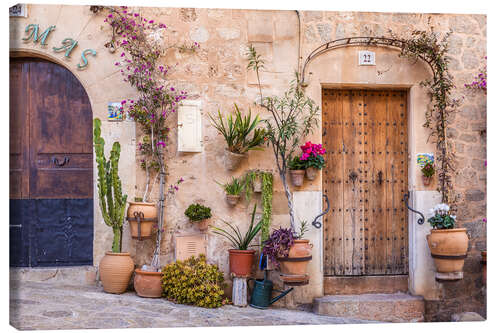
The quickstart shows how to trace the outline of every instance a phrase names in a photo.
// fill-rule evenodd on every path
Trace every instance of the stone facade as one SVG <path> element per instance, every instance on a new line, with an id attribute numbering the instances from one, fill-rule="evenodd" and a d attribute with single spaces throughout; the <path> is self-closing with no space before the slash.
<path id="1" fill-rule="evenodd" d="M 464 97 L 462 104 L 451 120 L 449 135 L 453 141 L 457 159 L 454 181 L 459 199 L 457 215 L 459 226 L 467 228 L 471 237 L 463 280 L 455 283 L 437 283 L 427 275 L 427 282 L 414 282 L 411 291 L 429 300 L 427 308 L 431 320 L 450 320 L 452 312 L 475 311 L 485 317 L 485 301 L 481 290 L 480 251 L 486 249 L 486 161 L 486 96 L 479 92 L 468 91 L 463 84 L 470 82 L 483 66 L 486 53 L 486 15 L 411 14 L 352 12 L 313 12 L 238 10 L 178 8 L 139 8 L 144 16 L 165 23 L 169 31 L 158 36 L 167 44 L 199 42 L 202 48 L 194 54 L 169 52 L 165 61 L 177 65 L 171 77 L 177 88 L 189 91 L 188 99 L 202 101 L 202 123 L 203 153 L 181 153 L 176 150 L 176 120 L 172 119 L 172 132 L 167 159 L 170 183 L 182 177 L 186 180 L 175 198 L 168 201 L 165 222 L 167 231 L 162 245 L 161 262 L 165 264 L 175 260 L 174 237 L 199 232 L 184 215 L 185 208 L 194 201 L 211 206 L 215 221 L 223 219 L 243 227 L 247 225 L 254 202 L 260 202 L 260 195 L 255 195 L 248 204 L 243 200 L 233 209 L 225 204 L 223 191 L 214 181 L 224 182 L 252 168 L 270 170 L 277 175 L 270 150 L 250 152 L 247 161 L 234 173 L 226 172 L 223 163 L 224 141 L 210 124 L 207 115 L 218 111 L 228 114 L 236 102 L 242 111 L 250 108 L 264 117 L 268 116 L 254 105 L 258 97 L 256 75 L 246 69 L 246 47 L 251 42 L 266 62 L 262 77 L 264 95 L 281 94 L 288 86 L 298 65 L 302 66 L 309 53 L 323 43 L 340 38 L 358 36 L 388 36 L 389 29 L 398 35 L 405 35 L 416 29 L 426 29 L 428 21 L 440 33 L 453 29 L 449 47 L 451 70 L 457 87 L 455 97 Z M 28 18 L 11 18 L 10 45 L 12 56 L 33 55 L 47 58 L 69 68 L 82 83 L 88 93 L 95 116 L 105 120 L 107 102 L 133 98 L 137 93 L 121 80 L 119 70 L 113 65 L 120 54 L 111 54 L 104 46 L 110 32 L 102 14 L 93 15 L 87 6 L 30 5 Z M 422 126 L 429 99 L 418 83 L 431 75 L 425 65 L 399 58 L 397 50 L 378 47 L 354 47 L 328 52 L 311 62 L 306 73 L 307 93 L 321 106 L 321 87 L 393 87 L 409 89 L 409 147 L 410 151 L 409 190 L 426 198 L 435 198 L 436 181 L 429 187 L 424 187 L 415 162 L 417 152 L 434 152 L 434 144 L 427 142 L 428 132 Z M 140 135 L 133 122 L 124 121 L 120 123 L 103 123 L 103 134 L 108 143 L 118 139 L 122 143 L 121 174 L 125 190 L 130 198 L 143 195 L 145 176 L 135 152 L 136 140 Z M 312 303 L 312 298 L 322 296 L 322 231 L 310 230 L 306 236 L 315 244 L 310 285 L 298 288 L 291 300 L 282 300 L 279 304 L 291 307 Z M 77 60 L 64 59 L 63 54 L 51 52 L 52 47 L 68 36 L 78 39 L 79 45 L 95 48 L 98 54 L 89 60 L 89 67 L 83 71 L 76 71 Z M 306 183 L 294 196 L 297 213 L 309 219 L 320 213 L 321 176 L 314 181 Z M 101 220 L 98 205 L 95 206 L 94 264 L 97 265 L 111 243 L 112 233 Z M 225 272 L 229 283 L 227 251 L 229 245 L 223 238 L 209 234 L 207 257 Z M 148 263 L 153 253 L 153 242 L 131 240 L 126 226 L 124 232 L 124 250 L 131 252 L 137 266 Z M 279 178 L 275 177 L 273 199 L 273 227 L 288 224 L 288 207 Z M 43 30 L 50 25 L 58 26 L 48 40 L 48 47 L 22 42 L 25 26 L 37 22 Z M 377 67 L 359 67 L 355 57 L 358 49 L 368 49 L 377 52 Z M 410 242 L 410 255 L 430 263 L 429 250 L 416 251 L 416 245 Z M 420 209 L 427 213 L 433 200 L 422 199 Z M 321 128 L 307 139 L 321 143 Z M 415 225 L 416 238 L 423 239 L 423 229 Z M 307 211 L 305 203 L 312 202 L 317 211 Z M 415 265 L 414 276 L 417 280 L 419 266 Z"/>

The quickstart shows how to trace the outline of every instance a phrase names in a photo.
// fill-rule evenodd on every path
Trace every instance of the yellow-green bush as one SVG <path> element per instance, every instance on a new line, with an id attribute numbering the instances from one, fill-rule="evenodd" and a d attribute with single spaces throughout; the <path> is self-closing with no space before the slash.
<path id="1" fill-rule="evenodd" d="M 207 264 L 206 259 L 204 255 L 200 255 L 198 258 L 192 257 L 184 261 L 179 261 L 166 265 L 162 270 L 162 279 L 163 295 L 173 302 L 211 308 L 219 307 L 226 303 L 223 299 L 224 291 L 224 279 L 223 274 L 216 265 Z"/>

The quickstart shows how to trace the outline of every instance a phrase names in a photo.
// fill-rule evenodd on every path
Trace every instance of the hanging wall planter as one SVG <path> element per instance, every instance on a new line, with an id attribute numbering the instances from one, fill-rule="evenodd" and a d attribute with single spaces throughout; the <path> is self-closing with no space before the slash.
<path id="1" fill-rule="evenodd" d="M 247 154 L 239 154 L 231 152 L 227 149 L 225 149 L 224 152 L 224 162 L 226 170 L 230 171 L 234 171 L 235 170 L 239 167 L 241 163 L 247 156 Z"/>
<path id="2" fill-rule="evenodd" d="M 142 297 L 151 298 L 160 298 L 162 295 L 162 285 L 161 280 L 162 272 L 153 272 L 136 269 L 135 271 L 134 284 L 134 288 L 137 294 Z"/>
<path id="3" fill-rule="evenodd" d="M 280 270 L 282 274 L 289 275 L 293 275 L 306 276 L 308 263 L 312 260 L 312 249 L 313 245 L 309 244 L 309 240 L 305 239 L 295 239 L 289 251 L 288 257 L 278 257 L 278 261 L 280 262 Z"/>
<path id="4" fill-rule="evenodd" d="M 427 237 L 428 243 L 436 268 L 436 278 L 441 279 L 447 279 L 454 280 L 463 278 L 463 272 L 464 260 L 467 254 L 468 242 L 467 228 L 457 228 L 455 229 L 432 229 L 430 234 Z"/>
<path id="5" fill-rule="evenodd" d="M 422 177 L 424 186 L 429 186 L 432 180 L 432 177 L 428 177 L 424 176 Z"/>
<path id="6" fill-rule="evenodd" d="M 300 187 L 303 185 L 303 181 L 305 173 L 305 170 L 290 170 L 291 180 L 292 185 L 296 187 Z"/>
<path id="7" fill-rule="evenodd" d="M 141 202 L 129 202 L 129 206 L 127 212 L 127 219 L 129 223 L 130 227 L 130 231 L 132 238 L 140 240 L 144 239 L 148 239 L 152 237 L 153 231 L 153 227 L 157 222 L 157 206 L 155 203 Z"/>
<path id="8" fill-rule="evenodd" d="M 226 194 L 226 199 L 227 203 L 231 206 L 235 206 L 238 202 L 240 198 L 240 195 L 234 195 Z"/>
<path id="9" fill-rule="evenodd" d="M 312 181 L 316 179 L 319 169 L 318 169 L 314 167 L 309 167 L 307 168 L 306 169 L 306 176 L 309 181 Z"/>

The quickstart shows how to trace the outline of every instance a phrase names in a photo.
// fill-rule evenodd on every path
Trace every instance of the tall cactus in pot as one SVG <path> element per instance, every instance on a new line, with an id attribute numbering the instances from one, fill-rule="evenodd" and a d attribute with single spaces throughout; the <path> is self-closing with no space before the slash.
<path id="1" fill-rule="evenodd" d="M 107 160 L 104 154 L 104 148 L 105 142 L 101 135 L 101 120 L 95 117 L 94 122 L 94 137 L 93 137 L 95 149 L 96 159 L 98 170 L 98 182 L 99 204 L 105 224 L 112 227 L 114 236 L 113 239 L 112 252 L 117 253 L 121 252 L 121 238 L 127 195 L 122 193 L 122 185 L 118 173 L 118 165 L 121 147 L 119 142 L 114 142 L 110 154 L 109 160 Z"/>

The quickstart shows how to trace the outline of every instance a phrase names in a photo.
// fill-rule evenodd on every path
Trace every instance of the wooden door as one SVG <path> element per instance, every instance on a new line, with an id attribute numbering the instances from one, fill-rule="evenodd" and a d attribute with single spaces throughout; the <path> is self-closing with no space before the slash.
<path id="1" fill-rule="evenodd" d="M 11 266 L 53 266 L 87 264 L 92 263 L 93 224 L 92 137 L 92 112 L 87 94 L 75 76 L 62 66 L 40 59 L 23 58 L 11 60 L 10 69 L 10 183 Z"/>
<path id="2" fill-rule="evenodd" d="M 407 216 L 403 196 L 407 189 L 407 122 L 406 101 L 407 95 L 405 91 L 394 91 L 346 90 L 324 89 L 322 95 L 323 143 L 327 150 L 326 159 L 326 166 L 323 170 L 323 190 L 330 197 L 331 209 L 324 219 L 324 271 L 327 276 L 391 275 L 408 274 Z"/>

